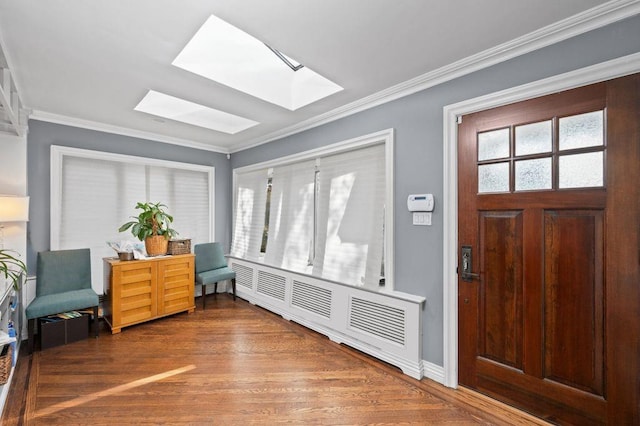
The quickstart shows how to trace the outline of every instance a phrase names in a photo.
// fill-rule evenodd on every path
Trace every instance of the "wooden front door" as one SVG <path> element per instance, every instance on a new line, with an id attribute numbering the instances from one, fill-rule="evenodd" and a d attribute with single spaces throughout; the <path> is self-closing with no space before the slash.
<path id="1" fill-rule="evenodd" d="M 459 383 L 547 419 L 561 424 L 639 424 L 640 370 L 639 330 L 640 316 L 640 77 L 635 75 L 464 116 L 458 130 L 459 210 L 458 272 L 459 352 Z"/>

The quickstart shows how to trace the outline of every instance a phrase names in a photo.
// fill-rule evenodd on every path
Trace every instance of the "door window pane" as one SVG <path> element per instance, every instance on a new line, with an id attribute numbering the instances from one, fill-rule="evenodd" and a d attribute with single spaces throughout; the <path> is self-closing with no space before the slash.
<path id="1" fill-rule="evenodd" d="M 534 190 L 552 189 L 552 161 L 551 157 L 538 159 L 517 161 L 515 164 L 515 191 Z"/>
<path id="2" fill-rule="evenodd" d="M 541 153 L 551 152 L 552 146 L 552 124 L 551 120 L 528 124 L 515 127 L 515 152 L 517 156 Z"/>
<path id="3" fill-rule="evenodd" d="M 597 111 L 566 117 L 559 119 L 559 146 L 560 150 L 564 150 L 603 145 L 603 111 Z"/>
<path id="4" fill-rule="evenodd" d="M 570 188 L 593 187 L 603 186 L 604 183 L 603 178 L 604 174 L 603 151 L 598 152 L 560 156 L 559 159 L 559 188 Z"/>
<path id="5" fill-rule="evenodd" d="M 509 157 L 509 128 L 502 129 L 484 132 L 478 134 L 478 161 L 481 161 Z"/>
<path id="6" fill-rule="evenodd" d="M 509 162 L 504 162 L 502 163 L 482 165 L 478 166 L 478 192 L 481 193 L 509 192 Z"/>

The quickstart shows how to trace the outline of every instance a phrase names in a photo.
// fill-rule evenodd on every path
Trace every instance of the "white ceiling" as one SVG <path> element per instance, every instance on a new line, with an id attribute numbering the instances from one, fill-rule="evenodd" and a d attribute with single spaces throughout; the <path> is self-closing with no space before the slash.
<path id="1" fill-rule="evenodd" d="M 636 0 L 615 0 L 603 6 L 604 0 L 243 0 L 141 0 L 119 1 L 57 0 L 2 0 L 0 4 L 0 39 L 23 104 L 38 119 L 79 125 L 223 152 L 234 152 L 327 120 L 399 92 L 410 81 L 418 81 L 450 69 L 461 69 L 463 65 L 514 46 L 524 39 L 532 46 L 536 38 L 532 34 L 551 34 L 563 31 L 562 25 L 580 22 L 616 5 L 632 3 Z M 211 13 L 238 27 L 342 86 L 345 90 L 295 111 L 290 111 L 221 85 L 170 64 Z M 150 89 L 261 122 L 257 126 L 232 135 L 169 120 L 162 122 L 152 116 L 133 109 Z M 560 24 L 555 24 L 593 7 L 597 8 Z"/>

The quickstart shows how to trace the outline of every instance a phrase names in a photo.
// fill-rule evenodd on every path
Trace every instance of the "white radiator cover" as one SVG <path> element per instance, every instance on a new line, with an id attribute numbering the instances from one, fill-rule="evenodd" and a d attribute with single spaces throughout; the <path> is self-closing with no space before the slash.
<path id="1" fill-rule="evenodd" d="M 271 267 L 267 265 L 230 257 L 229 264 L 236 272 L 236 290 L 238 296 L 269 310 L 327 336 L 334 342 L 343 343 L 398 367 L 406 374 L 420 380 L 425 375 L 421 358 L 422 335 L 420 314 L 425 298 L 398 292 L 376 292 Z"/>

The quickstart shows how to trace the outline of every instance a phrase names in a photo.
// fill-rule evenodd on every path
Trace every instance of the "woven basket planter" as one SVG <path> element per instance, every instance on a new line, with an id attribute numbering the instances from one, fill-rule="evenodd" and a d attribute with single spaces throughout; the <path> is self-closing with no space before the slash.
<path id="1" fill-rule="evenodd" d="M 145 248 L 148 256 L 156 256 L 163 255 L 167 254 L 168 246 L 168 241 L 162 234 L 157 236 L 147 237 L 145 240 Z"/>

